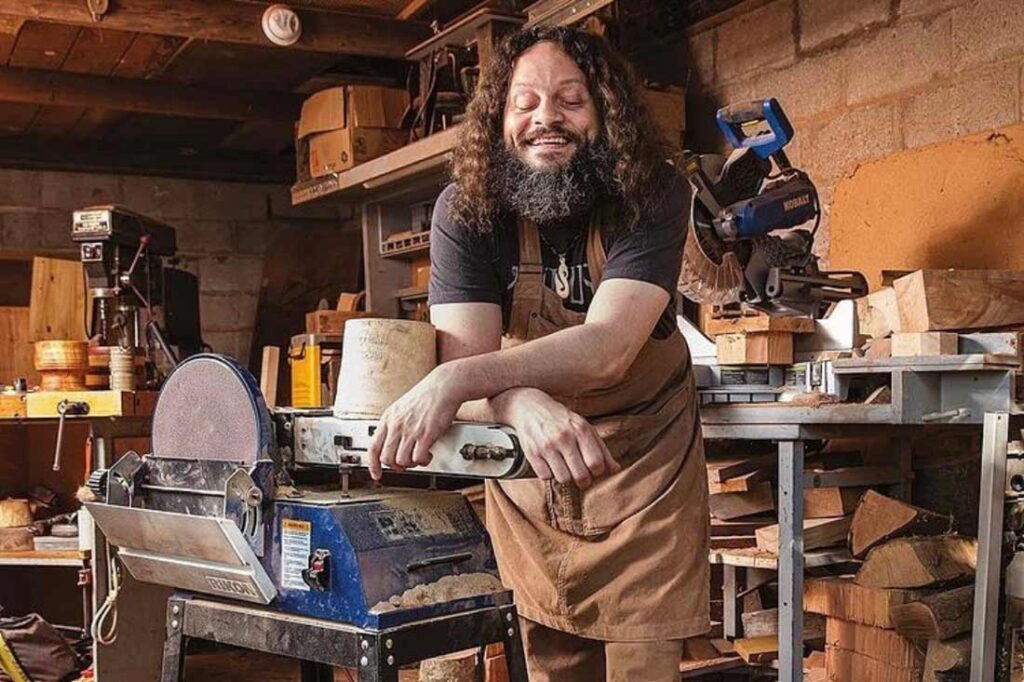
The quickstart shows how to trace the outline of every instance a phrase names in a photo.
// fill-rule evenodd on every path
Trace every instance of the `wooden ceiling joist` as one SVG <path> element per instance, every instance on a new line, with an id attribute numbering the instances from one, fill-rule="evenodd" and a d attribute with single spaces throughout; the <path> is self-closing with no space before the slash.
<path id="1" fill-rule="evenodd" d="M 261 18 L 266 5 L 245 2 L 197 0 L 118 0 L 96 23 L 84 2 L 69 2 L 65 0 L 0 0 L 0 14 L 51 22 L 122 30 L 223 42 L 275 47 L 264 35 L 261 26 Z M 424 24 L 376 16 L 315 10 L 296 7 L 302 26 L 302 37 L 293 47 L 285 48 L 340 54 L 401 58 L 408 49 L 429 37 L 432 31 Z"/>
<path id="2" fill-rule="evenodd" d="M 299 115 L 302 97 L 289 93 L 242 92 L 165 82 L 13 67 L 0 67 L 0 101 L 47 105 L 94 108 L 209 119 L 294 121 Z"/>

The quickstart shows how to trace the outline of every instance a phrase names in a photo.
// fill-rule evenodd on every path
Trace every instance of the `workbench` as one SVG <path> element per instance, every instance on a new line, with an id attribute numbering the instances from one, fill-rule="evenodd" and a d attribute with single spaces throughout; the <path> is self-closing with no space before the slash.
<path id="1" fill-rule="evenodd" d="M 166 616 L 167 638 L 165 642 L 161 682 L 182 682 L 186 640 L 201 639 L 301 660 L 302 682 L 332 682 L 332 667 L 356 669 L 359 682 L 397 682 L 401 666 L 443 655 L 476 648 L 482 650 L 486 644 L 503 643 L 510 682 L 528 682 L 516 608 L 512 603 L 431 618 L 381 630 L 366 629 L 340 623 L 285 614 L 261 607 L 175 593 L 168 599 Z M 478 657 L 478 675 L 483 675 L 482 659 Z"/>
<path id="2" fill-rule="evenodd" d="M 704 439 L 713 440 L 753 440 L 777 442 L 779 546 L 778 556 L 722 550 L 711 552 L 710 561 L 723 564 L 725 588 L 723 626 L 725 637 L 735 637 L 738 631 L 738 571 L 750 568 L 777 568 L 779 587 L 779 681 L 796 682 L 803 679 L 803 587 L 805 566 L 838 563 L 851 560 L 845 552 L 833 550 L 803 552 L 803 488 L 820 484 L 803 470 L 806 442 L 833 438 L 888 435 L 896 441 L 896 465 L 904 474 L 904 483 L 891 492 L 899 498 L 910 500 L 912 469 L 910 436 L 922 428 L 978 429 L 988 410 L 999 409 L 1017 411 L 1014 380 L 1019 358 L 993 354 L 962 356 L 835 360 L 833 369 L 839 377 L 891 373 L 892 403 L 876 405 L 838 403 L 809 407 L 790 406 L 783 403 L 745 403 L 705 405 L 700 408 Z"/>

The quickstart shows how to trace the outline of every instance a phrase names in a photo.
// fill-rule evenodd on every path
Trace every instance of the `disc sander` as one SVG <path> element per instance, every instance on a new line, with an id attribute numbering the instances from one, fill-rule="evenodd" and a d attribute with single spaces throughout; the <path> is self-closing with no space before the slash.
<path id="1" fill-rule="evenodd" d="M 270 416 L 255 379 L 241 364 L 223 356 L 202 353 L 185 360 L 168 377 L 160 393 L 153 416 L 152 439 L 153 455 L 163 458 L 232 461 L 248 464 L 269 457 L 271 442 Z"/>

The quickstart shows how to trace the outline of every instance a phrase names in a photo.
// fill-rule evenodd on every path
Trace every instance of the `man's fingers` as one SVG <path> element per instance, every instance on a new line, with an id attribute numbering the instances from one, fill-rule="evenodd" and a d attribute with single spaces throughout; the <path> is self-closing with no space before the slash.
<path id="1" fill-rule="evenodd" d="M 533 447 L 521 442 L 525 455 L 536 477 L 542 480 L 549 480 L 553 478 L 553 473 L 545 460 L 538 453 L 537 449 Z"/>
<path id="2" fill-rule="evenodd" d="M 382 464 L 387 467 L 395 470 L 402 471 L 403 469 L 396 461 L 397 450 L 400 444 L 400 437 L 397 432 L 389 430 L 382 450 L 380 459 Z"/>
<path id="3" fill-rule="evenodd" d="M 413 466 L 413 459 L 412 452 L 416 444 L 415 440 L 406 436 L 403 436 L 399 445 L 396 450 L 395 462 L 399 467 L 406 468 Z"/>
<path id="4" fill-rule="evenodd" d="M 424 466 L 429 464 L 432 460 L 432 453 L 429 451 L 433 443 L 422 437 L 416 441 L 412 456 L 412 461 L 414 466 Z"/>
<path id="5" fill-rule="evenodd" d="M 381 453 L 387 434 L 387 428 L 386 423 L 381 422 L 376 429 L 370 444 L 369 453 L 369 466 L 371 477 L 375 480 L 380 480 L 382 474 L 381 457 Z"/>
<path id="6" fill-rule="evenodd" d="M 579 431 L 578 438 L 578 446 L 584 462 L 591 475 L 595 477 L 600 477 L 606 473 L 606 466 L 605 451 L 602 447 L 603 443 L 593 430 L 589 425 Z"/>
<path id="7" fill-rule="evenodd" d="M 573 480 L 573 476 L 563 459 L 560 453 L 556 450 L 550 449 L 544 460 L 548 466 L 554 479 L 560 483 L 568 483 Z"/>
<path id="8" fill-rule="evenodd" d="M 589 487 L 592 482 L 592 476 L 582 455 L 574 437 L 568 444 L 562 446 L 561 451 L 562 457 L 570 471 L 573 479 L 577 486 L 582 489 Z"/>

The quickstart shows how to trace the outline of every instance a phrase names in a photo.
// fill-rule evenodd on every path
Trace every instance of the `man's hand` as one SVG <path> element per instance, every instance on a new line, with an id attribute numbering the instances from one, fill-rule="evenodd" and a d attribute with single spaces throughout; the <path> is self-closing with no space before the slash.
<path id="1" fill-rule="evenodd" d="M 401 472 L 412 466 L 429 464 L 432 458 L 430 449 L 438 438 L 450 427 L 462 402 L 456 390 L 456 382 L 445 366 L 441 364 L 398 400 L 388 407 L 381 419 L 370 445 L 370 474 L 376 481 L 382 477 L 382 465 Z"/>
<path id="2" fill-rule="evenodd" d="M 586 419 L 573 412 L 542 391 L 535 389 L 515 389 L 497 398 L 504 403 L 500 411 L 514 429 L 526 456 L 538 478 L 546 480 L 554 479 L 561 483 L 573 481 L 582 489 L 589 487 L 594 478 L 620 471 L 621 467 L 612 457 L 607 447 L 594 428 Z"/>

